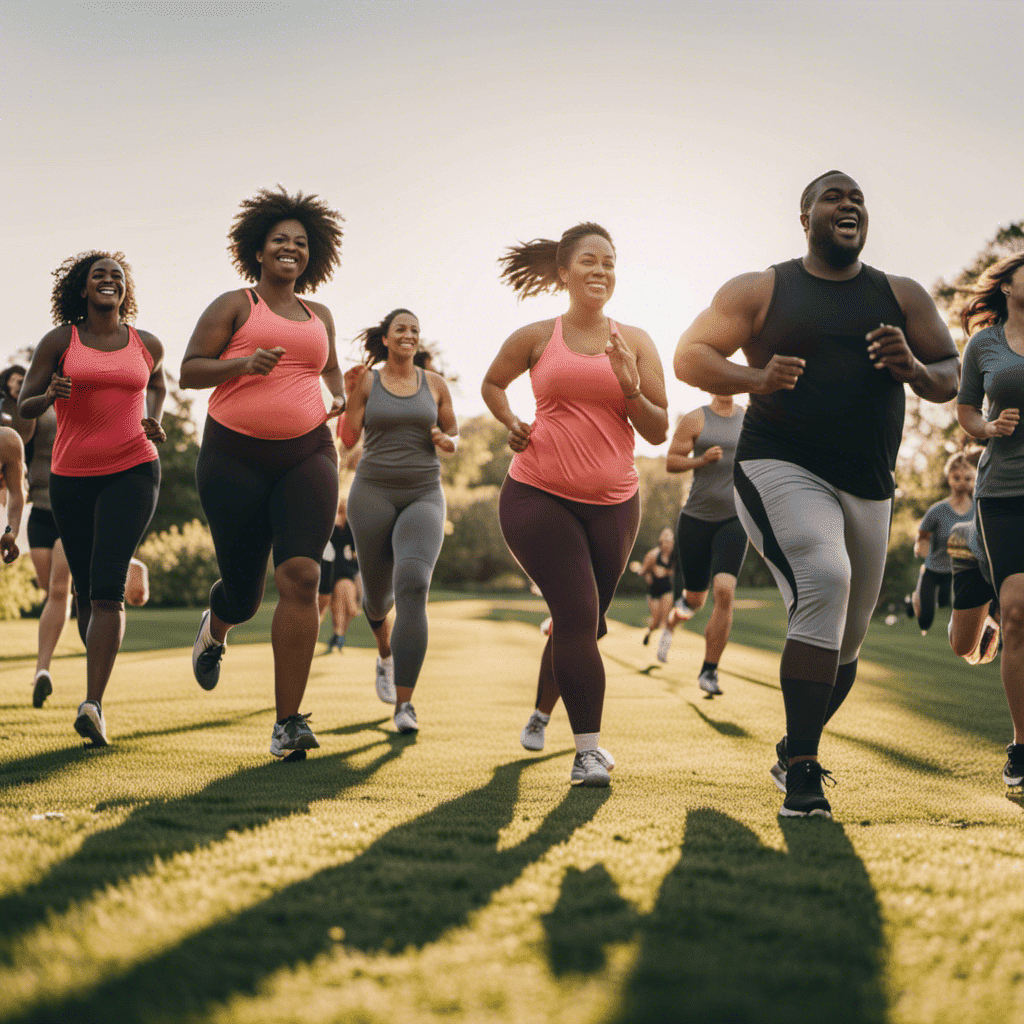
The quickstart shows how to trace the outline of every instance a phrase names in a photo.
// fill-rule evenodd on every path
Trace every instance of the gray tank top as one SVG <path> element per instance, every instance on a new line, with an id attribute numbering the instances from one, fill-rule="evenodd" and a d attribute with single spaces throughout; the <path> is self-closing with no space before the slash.
<path id="1" fill-rule="evenodd" d="M 29 501 L 36 507 L 50 511 L 49 485 L 52 451 L 57 429 L 56 413 L 50 406 L 36 421 L 36 428 L 32 439 L 33 451 L 31 461 L 28 466 Z"/>
<path id="2" fill-rule="evenodd" d="M 724 454 L 720 460 L 694 470 L 691 488 L 683 511 L 691 517 L 706 521 L 719 522 L 736 516 L 733 486 L 733 471 L 735 454 L 744 416 L 743 409 L 736 408 L 732 417 L 720 416 L 708 406 L 703 406 L 704 425 L 694 444 L 692 457 L 699 458 L 711 447 L 720 446 Z"/>
<path id="3" fill-rule="evenodd" d="M 394 486 L 414 487 L 440 481 L 440 460 L 429 433 L 437 421 L 438 411 L 424 372 L 418 368 L 419 386 L 414 394 L 407 396 L 395 396 L 381 383 L 379 371 L 373 370 L 373 380 L 365 411 L 363 452 L 355 474 L 369 482 Z"/>

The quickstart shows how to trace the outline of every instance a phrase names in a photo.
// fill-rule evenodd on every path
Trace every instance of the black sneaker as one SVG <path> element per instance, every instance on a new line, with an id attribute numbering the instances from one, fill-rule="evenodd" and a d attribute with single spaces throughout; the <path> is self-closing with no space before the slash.
<path id="1" fill-rule="evenodd" d="M 786 792 L 786 785 L 788 761 L 787 742 L 786 736 L 783 736 L 776 745 L 777 761 L 769 770 L 778 788 L 784 793 Z"/>
<path id="2" fill-rule="evenodd" d="M 804 760 L 789 766 L 786 779 L 787 795 L 780 812 L 783 817 L 802 817 L 817 816 L 832 819 L 830 804 L 823 794 L 823 781 L 827 781 L 834 785 L 834 780 L 830 772 L 822 768 L 818 761 Z"/>
<path id="3" fill-rule="evenodd" d="M 1020 787 L 1024 781 L 1024 744 L 1011 743 L 1006 748 L 1008 759 L 1003 770 L 1003 779 L 1006 785 L 1012 787 Z"/>
<path id="4" fill-rule="evenodd" d="M 195 679 L 204 690 L 211 690 L 215 688 L 219 680 L 220 664 L 226 645 L 215 643 L 209 646 L 202 646 L 201 637 L 211 612 L 206 610 L 201 618 L 200 626 L 193 649 L 192 662 Z"/>
<path id="5" fill-rule="evenodd" d="M 913 606 L 912 596 L 908 594 L 903 598 L 904 606 L 907 617 L 911 618 L 915 618 L 915 614 Z"/>
<path id="6" fill-rule="evenodd" d="M 42 708 L 46 700 L 53 692 L 52 679 L 48 670 L 40 670 L 35 677 L 33 689 L 33 706 L 36 708 Z"/>

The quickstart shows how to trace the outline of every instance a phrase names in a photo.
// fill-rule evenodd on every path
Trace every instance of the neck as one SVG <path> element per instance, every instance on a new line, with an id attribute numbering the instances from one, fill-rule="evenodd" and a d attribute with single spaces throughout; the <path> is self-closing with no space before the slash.
<path id="1" fill-rule="evenodd" d="M 1004 331 L 1013 336 L 1019 338 L 1024 336 L 1024 306 L 1019 306 L 1008 302 L 1007 313 L 1007 318 L 1004 324 Z"/>
<path id="2" fill-rule="evenodd" d="M 570 305 L 568 311 L 563 316 L 563 320 L 569 322 L 572 326 L 582 330 L 592 329 L 605 326 L 608 322 L 603 310 L 605 305 L 584 304 L 570 299 Z"/>
<path id="3" fill-rule="evenodd" d="M 119 312 L 117 308 L 106 310 L 100 310 L 90 306 L 83 325 L 85 330 L 92 335 L 114 335 L 120 328 Z"/>
<path id="4" fill-rule="evenodd" d="M 295 298 L 295 282 L 291 280 L 287 281 L 277 281 L 262 274 L 255 288 L 256 293 L 270 305 L 277 305 L 281 306 L 290 304 Z"/>
<path id="5" fill-rule="evenodd" d="M 415 375 L 415 367 L 413 361 L 413 356 L 400 356 L 395 354 L 389 350 L 389 354 L 382 368 L 391 376 L 396 377 L 403 377 Z"/>
<path id="6" fill-rule="evenodd" d="M 820 254 L 809 248 L 807 253 L 802 260 L 804 268 L 814 276 L 829 280 L 849 280 L 857 276 L 860 272 L 862 264 L 858 258 L 848 265 L 838 267 L 826 261 Z"/>
<path id="7" fill-rule="evenodd" d="M 731 415 L 735 408 L 735 404 L 731 396 L 716 396 L 712 397 L 710 406 L 713 411 L 720 415 L 727 416 Z"/>

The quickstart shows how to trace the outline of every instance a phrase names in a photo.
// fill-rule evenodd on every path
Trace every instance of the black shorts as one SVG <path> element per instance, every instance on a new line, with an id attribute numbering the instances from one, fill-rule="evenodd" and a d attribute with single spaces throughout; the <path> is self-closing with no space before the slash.
<path id="1" fill-rule="evenodd" d="M 747 535 L 738 517 L 717 521 L 700 520 L 680 511 L 676 533 L 676 559 L 681 571 L 682 588 L 691 592 L 707 591 L 713 578 L 722 572 L 738 578 L 745 557 L 748 541 Z"/>
<path id="2" fill-rule="evenodd" d="M 52 549 L 59 538 L 59 533 L 51 510 L 33 506 L 27 523 L 27 533 L 30 549 Z"/>
<path id="3" fill-rule="evenodd" d="M 987 554 L 992 577 L 993 588 L 998 593 L 1007 576 L 1024 573 L 1024 495 L 1009 497 L 979 497 L 977 504 L 976 519 L 980 536 Z"/>
<path id="4" fill-rule="evenodd" d="M 337 582 L 344 579 L 355 580 L 358 570 L 357 563 L 336 557 L 333 561 L 321 560 L 321 571 L 319 587 L 319 593 L 323 595 L 331 594 Z"/>
<path id="5" fill-rule="evenodd" d="M 673 583 L 672 576 L 668 576 L 661 578 L 654 576 L 648 587 L 648 595 L 653 599 L 657 599 L 667 593 L 671 592 L 673 588 Z"/>
<path id="6" fill-rule="evenodd" d="M 954 610 L 970 610 L 989 604 L 996 596 L 994 589 L 985 577 L 977 562 L 964 566 L 955 559 L 952 586 L 952 606 Z"/>

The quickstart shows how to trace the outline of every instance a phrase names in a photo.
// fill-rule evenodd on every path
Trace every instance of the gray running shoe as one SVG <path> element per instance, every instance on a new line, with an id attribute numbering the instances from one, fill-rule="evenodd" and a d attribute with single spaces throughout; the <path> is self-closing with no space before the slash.
<path id="1" fill-rule="evenodd" d="M 607 787 L 610 783 L 610 774 L 606 759 L 599 750 L 589 750 L 576 754 L 571 770 L 570 781 L 571 785 L 579 785 L 591 787 Z"/>
<path id="2" fill-rule="evenodd" d="M 397 706 L 394 716 L 394 721 L 397 731 L 404 734 L 412 733 L 418 731 L 419 727 L 414 709 L 410 702 L 405 702 Z"/>
<path id="3" fill-rule="evenodd" d="M 784 793 L 786 792 L 786 783 L 788 763 L 787 739 L 784 735 L 776 745 L 777 761 L 769 770 L 777 787 Z"/>
<path id="4" fill-rule="evenodd" d="M 84 738 L 91 741 L 92 745 L 98 747 L 108 746 L 104 717 L 100 705 L 92 700 L 86 700 L 79 706 L 74 725 L 75 730 Z"/>
<path id="5" fill-rule="evenodd" d="M 212 613 L 208 608 L 201 618 L 199 630 L 193 647 L 192 660 L 193 671 L 196 680 L 203 689 L 209 691 L 215 688 L 218 683 L 222 657 L 225 649 L 225 645 L 215 643 L 209 646 L 203 646 L 201 638 Z"/>
<path id="6" fill-rule="evenodd" d="M 50 674 L 47 670 L 42 670 L 35 676 L 33 691 L 33 707 L 37 708 L 42 708 L 47 698 L 52 694 L 53 690 L 52 680 Z"/>
<path id="7" fill-rule="evenodd" d="M 377 696 L 384 703 L 394 704 L 396 700 L 396 693 L 394 679 L 394 672 L 393 657 L 386 661 L 378 655 L 376 663 L 376 672 L 375 683 Z"/>
<path id="8" fill-rule="evenodd" d="M 698 682 L 700 689 L 712 696 L 717 695 L 722 695 L 723 692 L 719 686 L 717 669 L 709 669 L 700 674 L 698 678 Z"/>
<path id="9" fill-rule="evenodd" d="M 274 757 L 283 757 L 295 751 L 303 751 L 320 747 L 319 743 L 308 724 L 311 713 L 303 714 L 299 713 L 290 716 L 282 722 L 275 722 L 272 733 L 270 752 Z"/>
<path id="10" fill-rule="evenodd" d="M 545 741 L 545 729 L 546 723 L 539 710 L 534 710 L 520 735 L 521 744 L 526 750 L 537 751 L 543 750 Z"/>
<path id="11" fill-rule="evenodd" d="M 1011 743 L 1006 748 L 1008 759 L 1003 770 L 1003 780 L 1006 785 L 1012 787 L 1021 787 L 1024 782 L 1024 744 L 1017 744 Z"/>
<path id="12" fill-rule="evenodd" d="M 657 660 L 663 663 L 667 663 L 669 650 L 672 642 L 672 633 L 666 629 L 662 631 L 660 636 L 656 654 Z"/>

